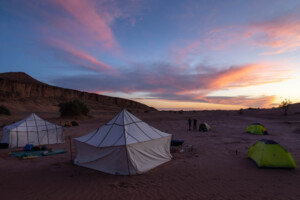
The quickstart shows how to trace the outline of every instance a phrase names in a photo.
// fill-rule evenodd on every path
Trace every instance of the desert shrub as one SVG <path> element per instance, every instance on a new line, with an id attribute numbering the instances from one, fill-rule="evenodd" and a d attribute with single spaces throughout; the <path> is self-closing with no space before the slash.
<path id="1" fill-rule="evenodd" d="M 60 109 L 59 109 L 61 116 L 76 116 L 85 115 L 87 116 L 89 112 L 89 109 L 86 104 L 78 100 L 74 100 L 69 102 L 61 103 L 59 105 Z"/>
<path id="2" fill-rule="evenodd" d="M 283 109 L 284 111 L 284 115 L 287 115 L 287 112 L 289 108 L 292 103 L 289 99 L 284 99 L 286 100 L 283 100 L 279 106 L 279 108 Z"/>
<path id="3" fill-rule="evenodd" d="M 9 109 L 6 107 L 2 105 L 0 107 L 0 114 L 9 115 L 11 114 Z"/>

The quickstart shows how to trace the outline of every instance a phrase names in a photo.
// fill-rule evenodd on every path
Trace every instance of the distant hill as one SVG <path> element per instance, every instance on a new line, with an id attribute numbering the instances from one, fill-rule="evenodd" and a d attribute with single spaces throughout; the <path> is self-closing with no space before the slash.
<path id="1" fill-rule="evenodd" d="M 25 83 L 36 84 L 45 84 L 33 78 L 27 74 L 23 72 L 8 72 L 6 73 L 0 73 L 0 80 L 7 80 L 19 82 Z"/>
<path id="2" fill-rule="evenodd" d="M 33 78 L 27 74 L 23 72 L 9 72 L 5 73 L 0 73 L 0 104 L 6 104 L 11 110 L 20 108 L 26 113 L 26 108 L 25 104 L 28 104 L 29 109 L 34 110 L 38 109 L 47 110 L 48 106 L 52 107 L 57 105 L 62 102 L 70 100 L 77 99 L 82 101 L 86 103 L 90 108 L 98 110 L 119 110 L 123 108 L 140 111 L 154 111 L 157 109 L 135 101 L 121 98 L 113 97 L 69 89 L 53 86 L 43 83 Z M 20 105 L 19 107 L 12 104 L 14 103 Z"/>

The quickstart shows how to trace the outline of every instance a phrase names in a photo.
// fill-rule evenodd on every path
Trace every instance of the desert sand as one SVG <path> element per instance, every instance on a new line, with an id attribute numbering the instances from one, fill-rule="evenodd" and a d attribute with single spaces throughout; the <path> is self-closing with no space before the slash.
<path id="1" fill-rule="evenodd" d="M 132 112 L 136 116 L 158 129 L 173 134 L 173 139 L 184 139 L 184 145 L 193 145 L 193 152 L 182 152 L 172 149 L 173 160 L 143 174 L 134 176 L 117 176 L 103 173 L 98 171 L 73 165 L 71 159 L 69 135 L 73 138 L 86 134 L 104 124 L 114 116 L 118 111 L 106 111 L 92 112 L 90 118 L 77 120 L 80 126 L 67 128 L 65 135 L 66 140 L 64 144 L 48 145 L 51 149 L 65 149 L 69 153 L 26 160 L 14 158 L 9 155 L 9 151 L 16 151 L 22 149 L 0 149 L 0 199 L 7 199 L 89 199 L 215 199 L 237 200 L 246 199 L 300 199 L 300 169 L 259 169 L 253 161 L 247 158 L 247 153 L 251 145 L 258 140 L 265 138 L 275 140 L 286 148 L 292 155 L 299 166 L 300 162 L 300 112 L 299 106 L 292 109 L 288 116 L 283 116 L 283 111 L 278 109 L 262 110 L 245 110 L 242 115 L 235 111 L 223 111 L 171 112 L 167 111 L 163 112 L 152 111 L 148 113 L 140 112 Z M 188 131 L 188 117 L 196 119 L 200 122 L 207 122 L 213 129 L 209 132 Z M 260 122 L 268 129 L 269 135 L 265 136 L 248 134 L 244 132 L 249 123 Z M 61 119 L 56 109 L 48 111 L 36 112 L 41 117 L 51 122 L 59 124 L 61 121 L 73 119 Z M 0 125 L 6 125 L 22 119 L 30 112 L 12 113 L 10 117 L 0 116 Z M 73 143 L 72 148 L 73 160 L 76 154 L 76 149 Z"/>

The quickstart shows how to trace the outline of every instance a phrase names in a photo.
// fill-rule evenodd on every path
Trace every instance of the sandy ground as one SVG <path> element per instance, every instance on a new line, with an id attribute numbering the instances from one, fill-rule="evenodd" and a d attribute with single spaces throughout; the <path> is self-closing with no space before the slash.
<path id="1" fill-rule="evenodd" d="M 181 114 L 177 112 L 166 112 L 132 113 L 149 124 L 163 131 L 173 134 L 174 139 L 181 139 L 185 141 L 184 145 L 191 145 L 195 148 L 193 152 L 183 152 L 173 151 L 173 160 L 142 175 L 130 176 L 116 176 L 77 166 L 71 165 L 70 143 L 68 139 L 64 144 L 48 145 L 52 149 L 65 149 L 69 153 L 27 160 L 12 157 L 7 153 L 21 149 L 0 149 L 0 199 L 29 199 L 33 200 L 42 199 L 137 199 L 156 199 L 160 200 L 167 199 L 224 199 L 228 200 L 259 199 L 270 200 L 279 199 L 300 200 L 300 169 L 291 170 L 281 169 L 260 169 L 246 156 L 250 146 L 258 140 L 265 138 L 273 139 L 285 147 L 292 155 L 300 167 L 300 113 L 295 113 L 284 117 L 281 110 L 272 111 L 250 110 L 240 115 L 235 111 L 219 111 L 185 112 Z M 104 112 L 95 114 L 93 118 L 78 121 L 80 126 L 67 128 L 65 135 L 75 137 L 83 135 L 99 127 L 112 118 L 117 113 Z M 246 134 L 245 129 L 251 122 L 259 122 L 265 125 L 271 135 L 263 136 Z M 187 131 L 189 117 L 197 119 L 198 123 L 204 121 L 211 125 L 213 131 L 209 132 Z M 21 119 L 29 113 L 14 114 L 10 117 L 0 117 L 0 125 L 8 124 Z M 62 121 L 56 113 L 36 113 L 52 122 L 58 123 Z M 76 150 L 73 144 L 73 158 L 76 154 Z"/>

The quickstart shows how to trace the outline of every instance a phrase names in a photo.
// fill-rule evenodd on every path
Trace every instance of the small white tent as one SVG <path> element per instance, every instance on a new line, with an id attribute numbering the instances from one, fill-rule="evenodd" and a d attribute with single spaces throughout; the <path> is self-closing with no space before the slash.
<path id="1" fill-rule="evenodd" d="M 76 138 L 75 139 L 77 154 L 74 163 L 77 165 L 86 167 L 112 174 L 127 175 L 131 175 L 143 173 L 166 162 L 170 161 L 172 157 L 170 151 L 171 134 L 164 133 L 150 126 L 125 110 L 121 110 L 113 119 L 103 126 L 86 135 Z"/>
<path id="2" fill-rule="evenodd" d="M 46 121 L 37 116 L 37 115 L 33 113 L 24 119 L 15 123 L 4 127 L 3 132 L 1 143 L 8 143 L 10 148 L 19 147 L 23 147 L 27 144 L 39 145 L 46 144 L 51 144 L 62 143 L 64 142 L 63 138 L 63 134 L 64 128 L 61 126 L 56 125 Z"/>

